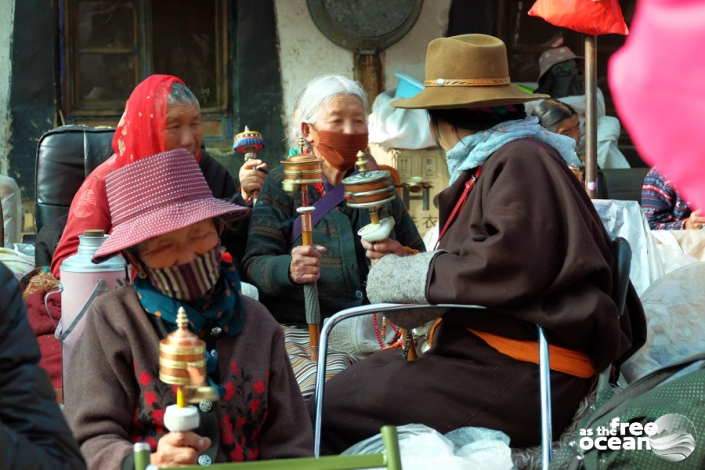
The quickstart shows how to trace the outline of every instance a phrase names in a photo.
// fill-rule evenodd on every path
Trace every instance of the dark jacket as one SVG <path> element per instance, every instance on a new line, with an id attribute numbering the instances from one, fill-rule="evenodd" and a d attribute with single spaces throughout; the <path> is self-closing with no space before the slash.
<path id="1" fill-rule="evenodd" d="M 85 465 L 75 441 L 58 405 L 49 377 L 43 368 L 39 368 L 40 351 L 34 334 L 27 320 L 27 316 L 19 285 L 12 273 L 4 264 L 0 263 L 0 470 L 11 469 L 86 469 Z"/>

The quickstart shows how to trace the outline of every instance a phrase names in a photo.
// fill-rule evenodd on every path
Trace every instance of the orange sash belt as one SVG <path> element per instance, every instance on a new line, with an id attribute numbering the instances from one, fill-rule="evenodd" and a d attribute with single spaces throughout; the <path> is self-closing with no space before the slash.
<path id="1" fill-rule="evenodd" d="M 539 365 L 539 348 L 538 341 L 516 340 L 489 333 L 466 328 L 467 330 L 482 339 L 491 347 L 501 353 L 521 362 L 530 362 Z M 549 351 L 550 369 L 559 372 L 582 378 L 590 378 L 596 375 L 590 359 L 586 354 L 558 346 L 549 345 Z M 429 336 L 429 345 L 432 344 L 433 333 L 442 320 L 439 318 L 434 325 Z"/>

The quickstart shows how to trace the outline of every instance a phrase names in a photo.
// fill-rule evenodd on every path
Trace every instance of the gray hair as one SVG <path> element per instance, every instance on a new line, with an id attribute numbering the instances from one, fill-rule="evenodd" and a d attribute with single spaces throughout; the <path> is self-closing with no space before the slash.
<path id="1" fill-rule="evenodd" d="M 367 110 L 368 102 L 367 94 L 360 83 L 343 76 L 330 74 L 318 77 L 310 81 L 298 96 L 295 104 L 292 129 L 288 136 L 290 143 L 295 149 L 298 145 L 296 141 L 301 135 L 301 123 L 313 124 L 317 120 L 323 108 L 333 97 L 341 95 L 352 95 L 357 97 L 361 100 L 365 110 Z"/>
<path id="2" fill-rule="evenodd" d="M 540 125 L 551 132 L 555 132 L 559 123 L 577 114 L 575 111 L 570 105 L 551 99 L 541 101 L 531 112 L 532 116 L 538 117 Z"/>
<path id="3" fill-rule="evenodd" d="M 200 108 L 200 105 L 198 100 L 191 90 L 185 85 L 181 83 L 176 82 L 172 84 L 172 86 L 168 98 L 168 105 L 183 104 L 194 104 Z"/>

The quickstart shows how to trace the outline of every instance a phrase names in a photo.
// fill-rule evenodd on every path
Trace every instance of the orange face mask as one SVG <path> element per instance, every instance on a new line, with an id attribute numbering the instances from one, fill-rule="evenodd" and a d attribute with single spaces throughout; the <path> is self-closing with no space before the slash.
<path id="1" fill-rule="evenodd" d="M 368 143 L 368 133 L 350 134 L 322 130 L 318 132 L 319 139 L 318 143 L 315 147 L 325 159 L 329 163 L 335 168 L 341 171 L 346 171 L 354 166 L 357 157 L 356 156 L 359 151 L 365 151 Z"/>

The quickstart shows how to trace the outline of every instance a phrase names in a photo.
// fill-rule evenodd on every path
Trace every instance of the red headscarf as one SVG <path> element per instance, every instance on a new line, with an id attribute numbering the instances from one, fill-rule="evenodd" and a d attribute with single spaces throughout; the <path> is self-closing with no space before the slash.
<path id="1" fill-rule="evenodd" d="M 168 75 L 153 75 L 138 84 L 127 101 L 124 113 L 120 120 L 113 139 L 112 146 L 116 155 L 115 168 L 120 168 L 133 161 L 160 153 L 164 151 L 164 134 L 166 126 L 166 116 L 168 104 L 168 96 L 174 83 L 185 84 L 179 78 Z"/>

